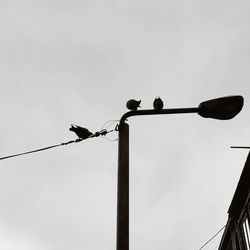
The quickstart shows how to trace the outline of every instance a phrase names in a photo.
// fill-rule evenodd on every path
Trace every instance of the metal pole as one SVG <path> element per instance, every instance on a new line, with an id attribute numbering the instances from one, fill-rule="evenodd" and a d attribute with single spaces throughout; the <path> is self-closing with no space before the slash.
<path id="1" fill-rule="evenodd" d="M 118 134 L 118 168 L 117 201 L 117 235 L 116 250 L 129 250 L 129 126 L 126 122 L 127 118 L 132 116 L 151 115 L 169 114 L 188 113 L 197 113 L 199 108 L 179 108 L 177 109 L 149 110 L 130 111 L 126 113 L 121 117 L 119 125 Z"/>
<path id="2" fill-rule="evenodd" d="M 116 250 L 129 250 L 129 126 L 126 122 L 126 118 L 133 116 L 151 115 L 174 114 L 197 113 L 201 116 L 206 118 L 223 119 L 230 119 L 234 117 L 238 113 L 239 113 L 243 105 L 243 97 L 235 96 L 237 97 L 228 97 L 216 99 L 201 103 L 199 107 L 193 108 L 183 108 L 165 109 L 157 110 L 153 109 L 145 110 L 136 110 L 130 111 L 126 113 L 121 117 L 118 132 L 119 130 L 118 155 L 118 179 L 117 190 L 118 188 L 117 197 L 117 235 Z"/>
<path id="3" fill-rule="evenodd" d="M 116 250 L 129 250 L 129 125 L 123 121 L 119 126 L 119 131 L 118 154 L 118 184 L 117 203 L 117 243 L 116 241 L 117 246 Z"/>

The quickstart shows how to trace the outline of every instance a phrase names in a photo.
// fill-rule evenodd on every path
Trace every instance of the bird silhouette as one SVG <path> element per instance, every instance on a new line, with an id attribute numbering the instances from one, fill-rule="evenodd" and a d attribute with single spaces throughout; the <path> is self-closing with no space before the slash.
<path id="1" fill-rule="evenodd" d="M 164 106 L 163 102 L 159 96 L 157 96 L 154 101 L 153 104 L 154 109 L 157 110 L 162 110 L 163 108 L 163 104 Z"/>
<path id="2" fill-rule="evenodd" d="M 134 111 L 138 109 L 138 107 L 140 107 L 141 100 L 139 101 L 133 99 L 129 100 L 126 104 L 126 107 L 130 110 Z"/>
<path id="3" fill-rule="evenodd" d="M 94 134 L 91 132 L 86 128 L 81 127 L 76 125 L 71 125 L 71 128 L 70 126 L 69 131 L 73 131 L 79 138 L 80 139 L 86 139 L 90 136 Z"/>

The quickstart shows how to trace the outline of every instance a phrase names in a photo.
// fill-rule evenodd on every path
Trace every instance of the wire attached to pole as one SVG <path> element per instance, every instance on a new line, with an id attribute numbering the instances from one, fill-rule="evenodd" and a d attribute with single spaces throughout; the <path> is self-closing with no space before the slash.
<path id="1" fill-rule="evenodd" d="M 29 154 L 46 150 L 57 147 L 62 146 L 68 145 L 68 144 L 81 142 L 81 141 L 85 139 L 79 138 L 78 139 L 69 141 L 68 142 L 64 142 L 59 144 L 57 144 L 50 146 L 38 149 L 25 152 L 16 154 L 10 155 L 3 157 L 0 158 L 0 160 L 2 160 L 19 156 Z M 88 137 L 87 139 L 95 137 L 104 136 L 105 136 L 109 133 L 116 131 L 117 130 L 113 129 L 108 131 L 106 129 L 102 129 L 102 130 L 96 132 Z"/>
<path id="2" fill-rule="evenodd" d="M 37 152 L 49 149 L 60 146 L 62 146 L 62 144 L 58 144 L 56 145 L 51 146 L 43 148 L 42 148 L 35 150 L 24 152 L 25 153 L 20 153 L 16 154 L 3 157 L 0 158 L 0 160 L 4 160 L 5 159 L 19 156 L 23 155 Z"/>

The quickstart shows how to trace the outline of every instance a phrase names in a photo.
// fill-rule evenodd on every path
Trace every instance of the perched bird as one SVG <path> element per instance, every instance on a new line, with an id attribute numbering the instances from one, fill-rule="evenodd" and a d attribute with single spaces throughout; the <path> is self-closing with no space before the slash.
<path id="1" fill-rule="evenodd" d="M 129 100 L 126 104 L 126 107 L 130 110 L 134 111 L 137 110 L 138 107 L 140 107 L 141 100 L 139 101 L 133 99 Z"/>
<path id="2" fill-rule="evenodd" d="M 153 104 L 154 109 L 157 110 L 162 110 L 163 108 L 163 104 L 164 106 L 163 102 L 159 96 L 157 96 L 154 101 Z"/>
<path id="3" fill-rule="evenodd" d="M 80 138 L 78 139 L 86 139 L 90 136 L 94 134 L 91 132 L 86 128 L 81 127 L 76 125 L 71 125 L 71 128 L 70 126 L 69 131 L 71 131 L 75 132 L 78 137 Z"/>

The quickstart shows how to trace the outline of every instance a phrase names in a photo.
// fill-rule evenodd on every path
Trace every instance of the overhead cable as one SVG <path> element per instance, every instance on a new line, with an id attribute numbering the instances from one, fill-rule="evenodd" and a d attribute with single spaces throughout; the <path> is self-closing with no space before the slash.
<path id="1" fill-rule="evenodd" d="M 218 232 L 214 235 L 203 245 L 198 249 L 201 250 L 202 249 L 214 239 L 226 226 L 225 224 Z"/>
<path id="2" fill-rule="evenodd" d="M 51 146 L 45 147 L 38 149 L 25 152 L 16 154 L 10 155 L 3 157 L 0 158 L 0 160 L 2 160 L 10 158 L 19 156 L 33 153 L 46 150 L 57 147 L 62 146 L 68 145 L 68 144 L 81 142 L 81 141 L 85 139 L 79 138 L 78 139 L 69 141 L 68 142 L 64 142 L 59 144 L 56 144 Z M 90 135 L 87 139 L 95 137 L 104 136 L 111 132 L 115 131 L 115 129 L 108 131 L 105 129 L 100 130 L 102 131 L 98 131 L 93 134 Z"/>

